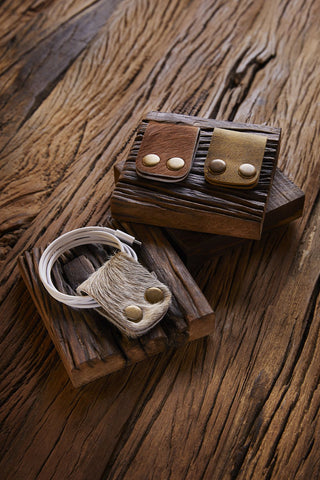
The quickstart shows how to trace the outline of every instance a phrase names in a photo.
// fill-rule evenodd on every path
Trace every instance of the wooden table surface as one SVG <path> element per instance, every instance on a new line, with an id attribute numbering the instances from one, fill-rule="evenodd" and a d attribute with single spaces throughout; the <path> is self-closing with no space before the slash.
<path id="1" fill-rule="evenodd" d="M 320 479 L 320 372 L 319 257 L 320 227 L 319 186 L 319 97 L 319 33 L 320 3 L 316 0 L 240 0 L 163 0 L 65 0 L 1 1 L 1 77 L 1 139 L 0 209 L 1 227 L 1 395 L 0 472 L 3 479 L 260 479 Z M 192 273 L 216 312 L 216 330 L 211 336 L 105 377 L 80 389 L 73 388 L 17 269 L 17 258 L 25 250 L 45 245 L 64 231 L 105 220 L 113 187 L 113 164 L 126 158 L 139 120 L 151 110 L 173 112 L 232 121 L 265 124 L 282 128 L 283 135 L 278 167 L 307 194 L 303 219 L 264 235 L 260 242 L 249 241 L 194 268 Z"/>

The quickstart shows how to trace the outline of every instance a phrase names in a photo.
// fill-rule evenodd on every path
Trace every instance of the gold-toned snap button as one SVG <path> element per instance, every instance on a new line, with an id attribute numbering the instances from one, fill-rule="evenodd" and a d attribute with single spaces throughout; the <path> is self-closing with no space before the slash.
<path id="1" fill-rule="evenodd" d="M 160 162 L 160 158 L 158 155 L 154 154 L 147 154 L 149 155 L 145 155 L 142 160 L 143 165 L 148 166 L 146 167 L 151 167 L 156 165 Z"/>
<path id="2" fill-rule="evenodd" d="M 214 174 L 222 174 L 226 169 L 226 163 L 224 160 L 220 159 L 214 159 L 210 161 L 209 166 L 210 171 Z"/>
<path id="3" fill-rule="evenodd" d="M 256 167 L 253 165 L 248 163 L 245 163 L 241 164 L 238 171 L 241 176 L 247 178 L 252 178 L 256 173 Z"/>
<path id="4" fill-rule="evenodd" d="M 149 287 L 145 292 L 145 297 L 148 302 L 152 304 L 157 303 L 163 300 L 164 296 L 164 294 L 162 290 L 160 288 L 156 287 Z"/>
<path id="5" fill-rule="evenodd" d="M 126 307 L 124 311 L 127 317 L 130 321 L 137 322 L 141 320 L 143 316 L 143 313 L 141 308 L 135 305 L 130 305 Z"/>
<path id="6" fill-rule="evenodd" d="M 184 167 L 185 163 L 183 159 L 179 157 L 172 157 L 167 161 L 167 165 L 168 169 L 176 171 L 179 170 Z"/>

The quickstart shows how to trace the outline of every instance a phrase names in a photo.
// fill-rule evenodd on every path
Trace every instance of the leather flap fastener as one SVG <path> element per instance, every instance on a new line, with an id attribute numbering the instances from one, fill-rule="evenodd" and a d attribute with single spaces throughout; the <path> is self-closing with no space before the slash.
<path id="1" fill-rule="evenodd" d="M 166 182 L 177 182 L 183 180 L 187 176 L 191 169 L 197 145 L 199 133 L 199 128 L 194 126 L 160 122 L 150 121 L 146 128 L 136 160 L 136 170 L 138 175 L 154 180 Z"/>
<path id="2" fill-rule="evenodd" d="M 240 132 L 218 128 L 215 128 L 212 137 L 204 167 L 205 179 L 211 184 L 228 187 L 239 188 L 252 188 L 256 186 L 259 180 L 266 144 L 267 137 L 264 135 Z"/>

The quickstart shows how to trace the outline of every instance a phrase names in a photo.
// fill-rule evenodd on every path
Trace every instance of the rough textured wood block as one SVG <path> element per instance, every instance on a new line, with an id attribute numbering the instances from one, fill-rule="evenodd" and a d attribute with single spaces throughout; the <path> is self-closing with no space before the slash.
<path id="1" fill-rule="evenodd" d="M 167 314 L 157 326 L 145 335 L 135 340 L 126 338 L 103 317 L 93 310 L 78 310 L 70 308 L 54 300 L 43 287 L 38 276 L 38 265 L 41 254 L 40 249 L 34 249 L 30 252 L 26 252 L 19 258 L 19 266 L 24 280 L 36 306 L 64 364 L 68 374 L 74 386 L 78 387 L 110 373 L 164 351 L 169 348 L 178 346 L 211 333 L 214 327 L 214 314 L 209 304 L 160 228 L 137 226 L 134 234 L 144 240 L 138 256 L 148 269 L 155 272 L 160 280 L 167 284 L 173 295 L 172 303 Z M 96 268 L 105 261 L 103 250 L 94 250 L 92 246 L 85 246 L 75 250 L 55 265 L 53 276 L 59 290 L 68 293 L 73 293 L 78 284 L 92 272 L 92 264 Z"/>
<path id="2" fill-rule="evenodd" d="M 283 173 L 277 168 L 270 191 L 263 228 L 264 232 L 288 223 L 298 218 L 302 215 L 305 198 L 304 192 L 298 187 Z M 165 230 L 182 257 L 187 266 L 191 267 L 209 259 L 214 255 L 222 253 L 245 240 L 237 237 L 217 235 L 170 228 Z M 117 182 L 126 162 L 122 161 L 114 166 L 114 172 L 115 182 Z"/>
<path id="3" fill-rule="evenodd" d="M 277 169 L 276 171 L 267 206 L 265 219 L 263 227 L 263 233 L 275 228 L 289 223 L 302 216 L 305 198 L 304 192 L 292 182 L 281 172 Z M 246 240 L 234 237 L 194 232 L 176 229 L 166 229 L 169 237 L 180 253 L 183 260 L 189 268 L 207 260 L 218 254 L 222 254 L 239 243 L 243 243 Z"/>
<path id="4" fill-rule="evenodd" d="M 140 125 L 132 148 L 111 199 L 111 207 L 112 215 L 119 220 L 188 230 L 247 238 L 260 239 L 269 192 L 276 167 L 280 140 L 280 129 L 271 127 L 219 121 L 210 119 L 166 113 L 151 112 Z M 135 162 L 143 139 L 144 133 L 150 121 L 194 126 L 200 128 L 199 141 L 192 168 L 187 178 L 176 184 L 153 181 L 149 179 L 142 178 L 137 175 Z M 236 188 L 227 188 L 209 184 L 204 177 L 204 164 L 209 147 L 213 131 L 215 127 L 250 133 L 267 135 L 267 141 L 259 181 L 256 187 L 246 191 Z"/>

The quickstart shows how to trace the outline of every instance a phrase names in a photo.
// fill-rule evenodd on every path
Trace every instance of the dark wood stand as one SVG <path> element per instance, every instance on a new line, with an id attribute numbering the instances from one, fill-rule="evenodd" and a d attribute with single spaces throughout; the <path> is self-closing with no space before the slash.
<path id="1" fill-rule="evenodd" d="M 19 265 L 23 278 L 46 327 L 55 345 L 73 385 L 78 387 L 110 373 L 148 358 L 172 347 L 176 347 L 212 333 L 214 326 L 214 314 L 210 305 L 160 228 L 135 225 L 126 228 L 143 242 L 138 252 L 141 262 L 171 289 L 173 297 L 170 309 L 161 322 L 148 333 L 135 340 L 126 338 L 104 318 L 93 310 L 76 310 L 59 303 L 48 294 L 42 285 L 37 272 L 41 253 L 38 248 L 26 253 L 19 258 Z M 81 258 L 86 257 L 92 260 L 93 254 L 98 262 L 100 257 L 89 248 L 80 250 L 80 261 L 76 262 L 73 256 L 64 262 L 55 265 L 54 277 L 60 291 L 70 293 L 73 280 L 80 272 L 74 271 L 80 268 Z"/>
<path id="2" fill-rule="evenodd" d="M 138 129 L 133 145 L 111 198 L 111 210 L 114 217 L 119 220 L 180 229 L 246 238 L 259 239 L 261 235 L 269 193 L 276 167 L 280 142 L 280 129 L 264 126 L 235 123 L 169 113 L 151 112 L 147 116 Z M 191 171 L 185 179 L 175 184 L 155 181 L 138 176 L 136 172 L 136 160 L 146 127 L 150 121 L 195 126 L 200 128 L 199 142 L 196 151 Z M 259 181 L 256 187 L 252 189 L 226 188 L 209 184 L 204 177 L 204 165 L 213 131 L 215 127 L 250 133 L 263 134 L 267 137 L 267 141 Z"/>
<path id="3" fill-rule="evenodd" d="M 202 262 L 207 261 L 215 255 L 224 253 L 236 245 L 243 242 L 245 240 L 237 237 L 217 235 L 190 231 L 178 229 L 166 229 L 167 234 L 188 267 L 192 268 Z M 288 223 L 302 216 L 305 199 L 304 192 L 298 187 L 284 174 L 277 168 L 270 191 L 263 228 L 263 233 L 272 229 Z M 125 164 L 124 160 L 114 166 L 114 171 L 115 183 L 117 183 Z"/>

